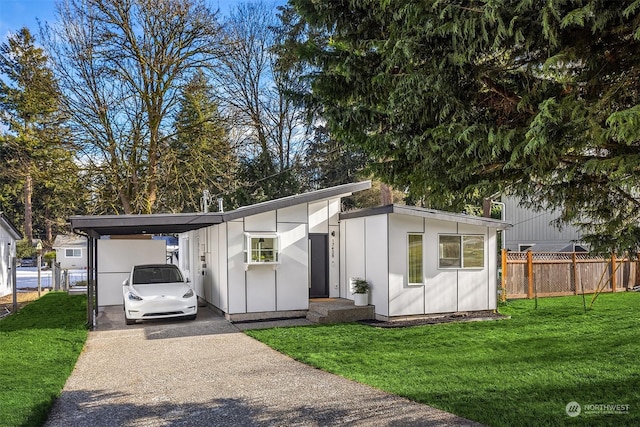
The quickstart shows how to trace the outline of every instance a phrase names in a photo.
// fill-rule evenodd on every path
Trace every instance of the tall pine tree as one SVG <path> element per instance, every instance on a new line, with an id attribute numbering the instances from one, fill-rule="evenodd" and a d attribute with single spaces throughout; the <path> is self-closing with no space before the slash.
<path id="1" fill-rule="evenodd" d="M 366 0 L 290 1 L 307 24 L 325 38 L 311 37 L 287 47 L 311 70 L 307 75 L 313 89 L 306 95 L 313 102 L 322 106 L 333 136 L 361 147 L 373 158 L 369 168 L 382 179 L 401 188 L 408 187 L 412 199 L 426 198 L 434 206 L 454 210 L 499 191 L 516 194 L 535 207 L 561 207 L 564 221 L 582 222 L 594 247 L 606 250 L 629 250 L 636 254 L 640 238 L 639 215 L 640 139 L 640 2 L 634 1 L 561 0 L 541 1 L 522 0 L 468 1 L 412 0 L 401 2 Z"/>
<path id="2" fill-rule="evenodd" d="M 68 215 L 81 212 L 83 199 L 81 186 L 79 182 L 79 169 L 73 161 L 72 153 L 64 126 L 64 119 L 59 110 L 60 94 L 56 80 L 48 64 L 48 58 L 44 51 L 35 45 L 35 40 L 27 28 L 23 28 L 19 32 L 8 37 L 7 41 L 0 46 L 0 71 L 3 77 L 0 83 L 0 119 L 7 129 L 0 141 L 0 178 L 2 187 L 9 191 L 4 196 L 4 203 L 12 206 L 4 208 L 13 214 L 11 219 L 17 224 L 23 224 L 25 238 L 30 241 L 35 237 L 43 238 L 51 243 L 57 230 L 64 227 Z M 23 207 L 20 212 L 16 206 Z M 15 190 L 21 188 L 20 193 Z"/>
<path id="3" fill-rule="evenodd" d="M 161 209 L 165 211 L 182 212 L 193 212 L 200 211 L 200 201 L 205 189 L 213 195 L 227 195 L 233 187 L 236 177 L 237 164 L 235 152 L 230 145 L 224 121 L 220 116 L 217 105 L 214 100 L 214 93 L 204 73 L 198 71 L 184 88 L 180 96 L 179 107 L 174 126 L 176 135 L 170 141 L 166 159 L 162 167 L 163 171 L 159 194 Z"/>

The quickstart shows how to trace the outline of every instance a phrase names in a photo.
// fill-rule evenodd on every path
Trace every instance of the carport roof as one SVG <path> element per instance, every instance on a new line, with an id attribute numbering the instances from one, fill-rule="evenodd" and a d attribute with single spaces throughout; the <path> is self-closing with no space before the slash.
<path id="1" fill-rule="evenodd" d="M 346 184 L 277 199 L 239 208 L 228 212 L 200 213 L 153 214 L 145 215 L 111 215 L 89 216 L 73 216 L 69 218 L 73 230 L 82 232 L 92 237 L 97 238 L 102 235 L 156 234 L 167 233 L 179 233 L 214 225 L 244 217 L 300 204 L 312 202 L 330 198 L 347 196 L 358 191 L 369 189 L 371 185 L 370 180 L 356 183 Z"/>
<path id="2" fill-rule="evenodd" d="M 73 230 L 83 232 L 92 237 L 97 238 L 102 235 L 156 234 L 169 233 L 179 233 L 221 223 L 223 214 L 217 213 L 191 213 L 189 214 L 160 214 L 138 215 L 111 215 L 89 216 L 72 216 L 70 219 Z"/>

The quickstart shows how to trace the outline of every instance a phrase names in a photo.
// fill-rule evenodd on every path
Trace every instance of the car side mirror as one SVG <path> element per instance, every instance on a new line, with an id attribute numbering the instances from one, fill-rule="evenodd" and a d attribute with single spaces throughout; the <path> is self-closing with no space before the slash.
<path id="1" fill-rule="evenodd" d="M 122 284 L 124 286 L 128 286 L 129 284 L 129 279 L 125 279 Z"/>

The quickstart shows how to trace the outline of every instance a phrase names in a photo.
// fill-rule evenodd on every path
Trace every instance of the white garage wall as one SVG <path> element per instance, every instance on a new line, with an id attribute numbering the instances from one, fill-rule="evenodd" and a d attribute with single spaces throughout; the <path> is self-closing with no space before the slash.
<path id="1" fill-rule="evenodd" d="M 128 276 L 132 267 L 141 264 L 166 264 L 166 244 L 164 240 L 107 240 L 99 239 L 97 243 L 98 255 L 97 259 L 98 287 L 98 304 L 102 306 L 123 304 L 122 283 Z"/>

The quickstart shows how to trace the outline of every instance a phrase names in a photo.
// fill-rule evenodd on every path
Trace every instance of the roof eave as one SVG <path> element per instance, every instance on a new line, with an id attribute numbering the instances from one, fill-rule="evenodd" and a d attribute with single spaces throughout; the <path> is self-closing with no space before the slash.
<path id="1" fill-rule="evenodd" d="M 441 220 L 452 221 L 474 225 L 491 227 L 500 230 L 507 230 L 512 228 L 512 224 L 503 221 L 490 218 L 480 217 L 437 210 L 416 207 L 412 206 L 396 205 L 387 205 L 373 208 L 355 210 L 340 214 L 340 219 L 346 219 L 393 213 Z"/>

